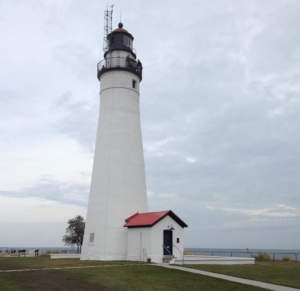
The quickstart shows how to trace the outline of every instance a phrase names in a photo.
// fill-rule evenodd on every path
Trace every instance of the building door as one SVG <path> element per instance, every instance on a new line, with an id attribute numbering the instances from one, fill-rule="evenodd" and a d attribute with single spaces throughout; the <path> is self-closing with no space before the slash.
<path id="1" fill-rule="evenodd" d="M 164 252 L 163 254 L 166 255 L 173 255 L 173 234 L 171 230 L 164 230 L 163 236 Z"/>

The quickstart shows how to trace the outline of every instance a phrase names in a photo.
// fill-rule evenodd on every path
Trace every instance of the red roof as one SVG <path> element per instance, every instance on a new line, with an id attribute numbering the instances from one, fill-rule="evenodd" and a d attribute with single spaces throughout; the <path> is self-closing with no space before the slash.
<path id="1" fill-rule="evenodd" d="M 126 30 L 122 28 L 118 28 L 118 29 L 113 30 L 113 32 L 121 32 L 128 33 L 128 34 L 130 33 Z"/>
<path id="2" fill-rule="evenodd" d="M 133 38 L 134 39 L 133 37 L 127 30 L 123 29 L 123 24 L 120 22 L 118 25 L 119 28 L 116 29 L 112 31 L 109 35 L 115 33 L 123 33 L 127 34 Z"/>
<path id="3" fill-rule="evenodd" d="M 130 217 L 125 220 L 127 223 L 123 226 L 126 227 L 150 227 L 154 225 L 166 216 L 168 215 L 174 219 L 177 223 L 183 227 L 187 227 L 187 225 L 177 216 L 170 210 L 166 210 L 168 211 L 153 212 L 145 213 L 137 213 Z"/>

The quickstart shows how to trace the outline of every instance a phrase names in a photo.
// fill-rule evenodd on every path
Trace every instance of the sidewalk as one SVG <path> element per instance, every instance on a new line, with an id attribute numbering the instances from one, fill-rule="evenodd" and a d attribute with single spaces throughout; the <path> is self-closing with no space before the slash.
<path id="1" fill-rule="evenodd" d="M 123 264 L 121 265 L 103 265 L 87 266 L 69 267 L 61 267 L 43 268 L 27 269 L 9 270 L 0 270 L 0 273 L 15 272 L 33 271 L 53 270 L 57 270 L 72 269 L 93 268 L 106 267 L 112 267 L 129 266 L 137 266 L 137 264 Z M 143 266 L 147 264 L 142 264 Z M 138 266 L 140 266 L 139 264 Z"/>
<path id="2" fill-rule="evenodd" d="M 207 276 L 213 277 L 221 279 L 235 282 L 243 284 L 250 285 L 276 291 L 299 291 L 300 289 L 271 284 L 252 280 L 239 278 L 215 273 L 189 268 L 176 266 L 169 265 L 168 263 L 159 263 L 161 264 L 151 265 L 154 266 L 158 266 L 173 269 L 189 272 L 202 275 Z"/>

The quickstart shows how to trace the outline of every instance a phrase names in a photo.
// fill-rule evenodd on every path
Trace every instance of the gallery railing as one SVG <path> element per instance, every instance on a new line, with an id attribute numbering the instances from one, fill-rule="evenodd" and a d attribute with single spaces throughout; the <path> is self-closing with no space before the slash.
<path id="1" fill-rule="evenodd" d="M 113 68 L 123 68 L 131 71 L 137 75 L 142 79 L 142 64 L 134 59 L 129 57 L 108 57 L 97 64 L 97 74 L 98 78 L 105 72 L 110 69 Z"/>

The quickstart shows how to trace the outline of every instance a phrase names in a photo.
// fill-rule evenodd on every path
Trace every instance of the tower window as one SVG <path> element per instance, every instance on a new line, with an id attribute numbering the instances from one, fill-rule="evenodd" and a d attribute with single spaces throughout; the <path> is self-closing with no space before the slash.
<path id="1" fill-rule="evenodd" d="M 93 243 L 94 243 L 95 233 L 90 233 L 90 241 L 88 242 Z"/>
<path id="2" fill-rule="evenodd" d="M 129 45 L 129 40 L 130 40 L 128 36 L 124 36 L 123 41 L 124 45 L 128 47 Z"/>
<path id="3" fill-rule="evenodd" d="M 136 80 L 132 80 L 132 88 L 136 88 Z"/>
<path id="4" fill-rule="evenodd" d="M 179 237 L 178 239 L 177 237 L 177 243 L 181 242 L 180 241 Z"/>

